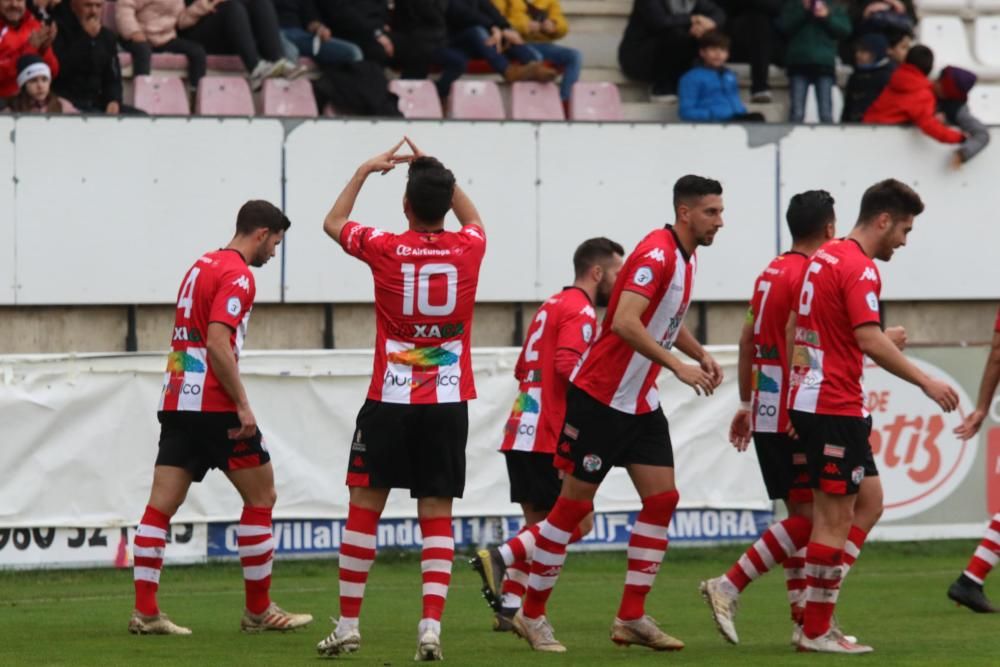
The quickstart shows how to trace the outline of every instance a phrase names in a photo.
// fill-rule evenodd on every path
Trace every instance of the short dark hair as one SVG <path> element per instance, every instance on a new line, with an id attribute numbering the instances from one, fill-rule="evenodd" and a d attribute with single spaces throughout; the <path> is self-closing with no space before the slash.
<path id="1" fill-rule="evenodd" d="M 912 40 L 915 36 L 913 32 L 907 30 L 905 31 L 890 31 L 887 35 L 888 43 L 890 47 L 895 47 L 904 39 L 908 38 Z"/>
<path id="2" fill-rule="evenodd" d="M 291 225 L 290 221 L 281 210 L 266 200 L 248 200 L 240 209 L 237 216 L 236 227 L 237 234 L 248 235 L 261 228 L 265 228 L 272 232 L 286 231 Z"/>
<path id="3" fill-rule="evenodd" d="M 786 214 L 786 219 L 793 241 L 813 239 L 821 234 L 825 226 L 835 218 L 834 206 L 835 202 L 834 198 L 826 190 L 811 190 L 794 195 L 791 199 Z"/>
<path id="4" fill-rule="evenodd" d="M 699 49 L 718 48 L 729 50 L 731 43 L 730 37 L 721 31 L 713 29 L 703 34 L 698 41 L 698 45 Z"/>
<path id="5" fill-rule="evenodd" d="M 709 195 L 722 195 L 723 191 L 721 184 L 715 180 L 694 175 L 685 175 L 675 183 L 673 191 L 673 202 L 675 211 L 680 204 Z"/>
<path id="6" fill-rule="evenodd" d="M 587 240 L 580 244 L 574 253 L 573 261 L 576 278 L 581 278 L 594 266 L 608 260 L 615 254 L 625 256 L 625 251 L 621 245 L 605 237 L 595 237 Z"/>
<path id="7" fill-rule="evenodd" d="M 919 43 L 908 50 L 904 63 L 915 66 L 925 75 L 929 75 L 933 69 L 934 61 L 934 55 L 932 50 L 928 47 Z"/>
<path id="8" fill-rule="evenodd" d="M 420 220 L 426 222 L 435 222 L 442 219 L 451 207 L 456 180 L 453 173 L 434 157 L 422 156 L 415 159 L 410 163 L 405 194 L 414 215 Z"/>
<path id="9" fill-rule="evenodd" d="M 920 215 L 924 210 L 924 205 L 919 195 L 907 185 L 895 179 L 886 179 L 875 184 L 868 188 L 863 195 L 857 225 L 864 226 L 883 213 L 888 213 L 894 221 L 904 217 Z"/>

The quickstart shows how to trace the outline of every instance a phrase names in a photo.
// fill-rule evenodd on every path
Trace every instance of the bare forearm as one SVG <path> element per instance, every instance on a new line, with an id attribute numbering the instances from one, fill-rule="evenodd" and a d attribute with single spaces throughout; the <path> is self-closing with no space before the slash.
<path id="1" fill-rule="evenodd" d="M 247 395 L 241 381 L 235 355 L 229 346 L 210 344 L 208 346 L 208 356 L 213 372 L 228 395 L 238 407 L 243 407 L 248 405 Z"/>
<path id="2" fill-rule="evenodd" d="M 478 211 L 472 201 L 460 186 L 456 184 L 454 190 L 452 204 L 452 210 L 462 226 L 470 224 L 475 224 L 481 227 L 484 226 L 480 218 Z"/>
<path id="3" fill-rule="evenodd" d="M 352 177 L 338 197 L 324 220 L 324 231 L 335 240 L 339 242 L 341 229 L 349 220 L 359 194 L 369 174 L 366 169 L 360 168 Z"/>
<path id="4" fill-rule="evenodd" d="M 705 356 L 706 352 L 704 348 L 683 324 L 680 329 L 674 346 L 686 355 L 694 360 L 699 361 Z"/>
<path id="5" fill-rule="evenodd" d="M 747 402 L 751 400 L 752 388 L 753 344 L 751 339 L 750 343 L 741 339 L 739 346 L 738 361 L 738 382 L 740 401 Z"/>
<path id="6" fill-rule="evenodd" d="M 861 345 L 862 351 L 885 370 L 919 387 L 924 387 L 929 380 L 928 376 L 908 360 L 884 333 L 880 330 L 868 336 Z"/>
<path id="7" fill-rule="evenodd" d="M 676 357 L 656 342 L 639 320 L 627 320 L 620 322 L 616 320 L 612 326 L 612 330 L 637 352 L 655 363 L 672 371 L 681 363 Z"/>

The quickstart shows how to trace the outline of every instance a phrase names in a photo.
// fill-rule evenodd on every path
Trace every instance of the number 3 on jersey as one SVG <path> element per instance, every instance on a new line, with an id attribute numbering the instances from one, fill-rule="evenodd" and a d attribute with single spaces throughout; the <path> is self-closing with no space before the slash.
<path id="1" fill-rule="evenodd" d="M 403 295 L 402 314 L 406 316 L 413 316 L 415 311 L 423 316 L 438 317 L 451 315 L 455 310 L 457 302 L 457 294 L 458 272 L 454 265 L 443 263 L 429 263 L 420 267 L 419 272 L 414 264 L 402 264 L 401 269 L 403 276 Z M 431 280 L 433 276 L 443 276 L 446 281 L 446 293 L 444 303 L 432 304 L 430 292 Z"/>
<path id="2" fill-rule="evenodd" d="M 195 283 L 202 269 L 195 267 L 190 270 L 186 279 L 181 288 L 177 304 L 177 309 L 184 309 L 184 318 L 190 318 L 192 309 L 194 304 L 194 297 Z"/>

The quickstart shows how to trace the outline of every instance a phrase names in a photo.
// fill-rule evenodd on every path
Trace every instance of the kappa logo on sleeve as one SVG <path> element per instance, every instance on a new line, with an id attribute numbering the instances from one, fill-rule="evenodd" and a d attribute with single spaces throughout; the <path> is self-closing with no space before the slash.
<path id="1" fill-rule="evenodd" d="M 654 248 L 645 254 L 642 258 L 649 258 L 662 264 L 665 264 L 665 254 L 663 249 L 659 248 Z"/>
<path id="2" fill-rule="evenodd" d="M 248 276 L 242 275 L 233 281 L 232 285 L 240 286 L 244 291 L 249 292 L 250 284 Z"/>
<path id="3" fill-rule="evenodd" d="M 863 273 L 859 278 L 859 282 L 867 280 L 877 282 L 878 278 L 876 271 L 873 267 L 866 267 Z"/>
<path id="4" fill-rule="evenodd" d="M 239 298 L 234 296 L 230 298 L 227 302 L 226 309 L 228 313 L 232 316 L 238 316 L 242 309 L 242 304 Z"/>
<path id="5" fill-rule="evenodd" d="M 645 286 L 652 282 L 653 278 L 653 273 L 651 268 L 647 266 L 641 266 L 635 273 L 633 277 L 633 281 L 636 285 Z"/>

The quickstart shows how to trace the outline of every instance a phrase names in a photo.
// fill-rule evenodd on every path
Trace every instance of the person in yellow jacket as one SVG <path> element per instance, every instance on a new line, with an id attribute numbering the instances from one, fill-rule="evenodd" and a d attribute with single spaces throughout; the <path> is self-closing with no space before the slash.
<path id="1" fill-rule="evenodd" d="M 582 65 L 582 54 L 577 50 L 554 43 L 568 33 L 568 23 L 558 0 L 491 0 L 511 25 L 524 39 L 527 47 L 535 51 L 540 58 L 561 68 L 563 72 L 560 88 L 560 95 L 564 102 L 568 102 L 574 85 L 579 78 Z"/>

